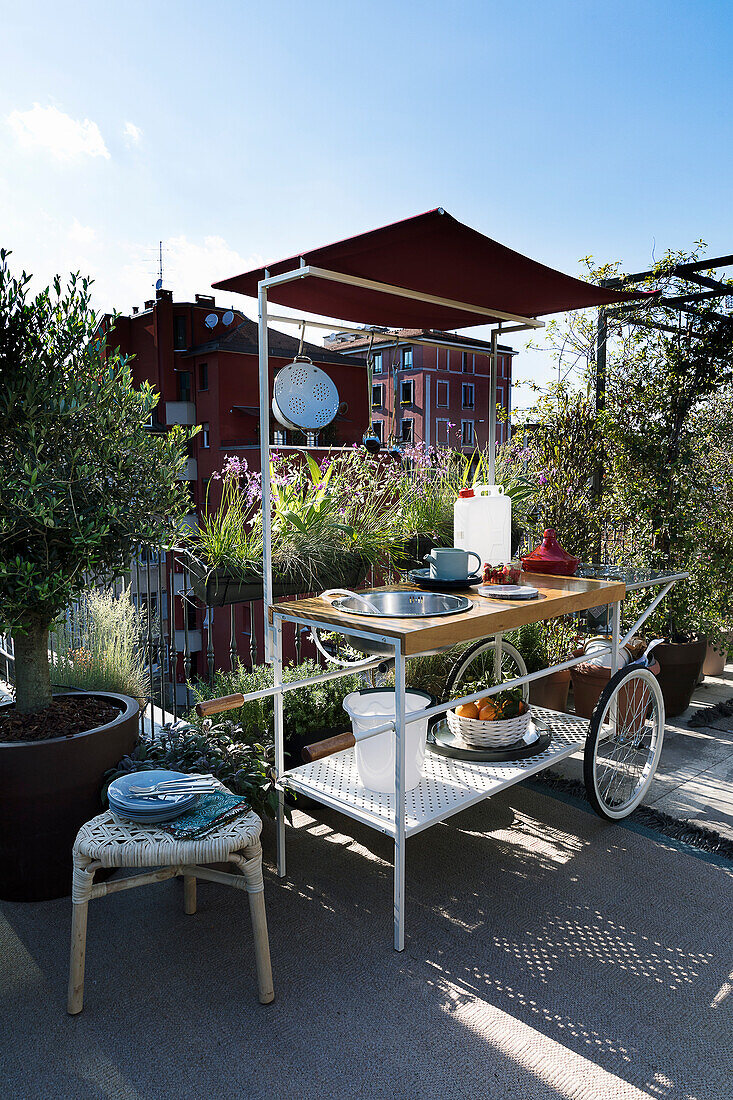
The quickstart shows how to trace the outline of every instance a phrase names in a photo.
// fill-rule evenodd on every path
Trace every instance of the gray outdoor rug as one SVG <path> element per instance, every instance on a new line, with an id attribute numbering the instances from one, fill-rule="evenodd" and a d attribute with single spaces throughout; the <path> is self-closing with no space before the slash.
<path id="1" fill-rule="evenodd" d="M 730 933 L 733 869 L 712 857 L 680 850 L 674 842 L 608 823 L 557 799 L 522 787 L 466 812 L 408 841 L 407 948 L 402 955 L 391 950 L 391 841 L 324 809 L 317 820 L 300 813 L 289 835 L 289 878 L 281 884 L 270 871 L 265 884 L 277 1001 L 268 1007 L 257 1004 L 246 897 L 225 887 L 200 883 L 198 915 L 183 915 L 181 883 L 169 882 L 90 903 L 85 1006 L 80 1018 L 65 1016 L 70 902 L 0 905 L 0 1095 L 27 1100 L 163 1100 L 185 1098 L 439 1100 L 470 1097 L 521 1100 L 726 1100 L 733 1095 L 733 965 Z M 272 831 L 267 832 L 266 853 L 272 855 Z"/>

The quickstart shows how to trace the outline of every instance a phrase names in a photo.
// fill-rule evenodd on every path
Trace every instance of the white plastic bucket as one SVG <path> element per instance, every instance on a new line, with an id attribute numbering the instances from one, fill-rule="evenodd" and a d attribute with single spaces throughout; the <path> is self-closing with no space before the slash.
<path id="1" fill-rule="evenodd" d="M 365 788 L 386 793 L 395 793 L 395 760 L 396 738 L 394 731 L 387 731 L 360 741 L 362 734 L 396 717 L 395 689 L 368 689 L 346 695 L 342 705 L 350 717 L 356 744 L 356 763 L 359 780 Z M 419 718 L 407 723 L 405 751 L 405 789 L 410 790 L 420 783 L 424 769 L 428 720 Z M 408 689 L 405 694 L 405 713 L 429 708 L 435 702 L 429 694 L 415 689 Z"/>

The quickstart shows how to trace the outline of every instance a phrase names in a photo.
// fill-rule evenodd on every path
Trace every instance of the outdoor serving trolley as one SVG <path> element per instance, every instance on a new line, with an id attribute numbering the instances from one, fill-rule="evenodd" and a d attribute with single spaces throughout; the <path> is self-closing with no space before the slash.
<path id="1" fill-rule="evenodd" d="M 284 790 L 300 792 L 394 838 L 394 947 L 404 949 L 406 839 L 413 835 L 559 761 L 584 747 L 584 775 L 589 797 L 596 810 L 609 819 L 625 818 L 643 798 L 657 768 L 664 731 L 664 710 L 660 689 L 646 658 L 620 669 L 620 647 L 635 633 L 681 576 L 606 575 L 566 577 L 531 575 L 538 599 L 511 603 L 485 598 L 467 589 L 467 611 L 432 617 L 375 616 L 365 608 L 343 612 L 323 596 L 274 604 L 272 596 L 270 485 L 270 372 L 268 358 L 268 300 L 302 311 L 359 323 L 425 330 L 462 328 L 493 323 L 489 407 L 489 462 L 493 464 L 496 435 L 497 337 L 501 333 L 541 327 L 537 315 L 643 298 L 585 284 L 519 255 L 437 210 L 216 284 L 220 288 L 257 296 L 259 311 L 259 365 L 265 607 L 265 653 L 274 670 L 274 687 L 249 694 L 245 699 L 274 695 L 275 769 L 280 798 L 277 825 L 278 875 L 286 875 Z M 609 605 L 611 620 L 611 677 L 591 720 L 532 707 L 534 720 L 552 739 L 544 750 L 515 760 L 479 763 L 427 752 L 423 779 L 410 791 L 405 790 L 405 730 L 411 718 L 437 718 L 458 704 L 485 697 L 585 661 L 584 655 L 529 675 L 518 652 L 502 638 L 504 632 L 519 626 Z M 366 790 L 358 781 L 353 746 L 287 771 L 284 765 L 283 698 L 286 691 L 379 666 L 387 654 L 395 659 L 395 717 L 361 735 L 370 737 L 392 730 L 395 738 L 394 794 Z M 453 698 L 412 714 L 405 712 L 406 662 L 412 657 L 470 642 L 480 644 L 468 654 L 489 653 L 500 683 L 472 694 L 461 694 L 461 677 L 452 677 Z M 324 630 L 363 640 L 365 650 L 381 654 L 302 681 L 282 683 L 283 624 L 288 621 L 317 633 Z M 628 591 L 646 587 L 661 589 L 625 637 L 621 636 L 620 604 Z M 208 715 L 227 708 L 225 700 L 205 704 Z M 333 331 L 338 325 L 306 322 Z"/>

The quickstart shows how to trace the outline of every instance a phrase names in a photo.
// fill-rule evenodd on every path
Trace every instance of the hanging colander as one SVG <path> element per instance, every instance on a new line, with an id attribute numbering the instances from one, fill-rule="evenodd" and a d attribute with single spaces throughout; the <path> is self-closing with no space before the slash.
<path id="1" fill-rule="evenodd" d="M 273 414 L 280 424 L 288 429 L 296 431 L 318 431 L 332 422 L 338 413 L 340 398 L 335 384 L 325 372 L 314 365 L 308 357 L 299 355 L 295 359 L 280 370 L 275 378 L 272 405 Z"/>

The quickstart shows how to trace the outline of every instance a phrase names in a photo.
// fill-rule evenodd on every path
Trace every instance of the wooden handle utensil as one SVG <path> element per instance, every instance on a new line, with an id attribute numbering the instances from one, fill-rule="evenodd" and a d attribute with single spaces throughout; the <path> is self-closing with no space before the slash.
<path id="1" fill-rule="evenodd" d="M 311 763 L 352 747 L 357 743 L 351 730 L 313 744 L 304 746 L 301 752 L 302 758 L 306 763 Z"/>
<path id="2" fill-rule="evenodd" d="M 196 713 L 199 717 L 204 718 L 220 713 L 238 708 L 244 705 L 245 700 L 243 694 L 236 693 L 231 695 L 203 701 L 196 704 L 195 709 Z"/>

